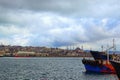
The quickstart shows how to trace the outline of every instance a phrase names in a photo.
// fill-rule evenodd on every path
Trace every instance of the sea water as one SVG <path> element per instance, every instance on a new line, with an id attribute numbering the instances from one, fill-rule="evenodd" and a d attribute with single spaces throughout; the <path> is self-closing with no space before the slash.
<path id="1" fill-rule="evenodd" d="M 78 57 L 41 57 L 25 58 L 8 57 L 1 57 L 0 60 L 0 80 L 117 80 L 117 76 L 114 74 L 103 74 L 88 72 L 86 72 L 83 64 L 82 63 L 82 58 Z"/>

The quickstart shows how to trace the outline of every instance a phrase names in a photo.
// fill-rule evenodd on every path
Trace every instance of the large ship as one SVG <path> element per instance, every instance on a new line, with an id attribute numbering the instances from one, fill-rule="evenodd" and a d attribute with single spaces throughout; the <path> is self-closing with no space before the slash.
<path id="1" fill-rule="evenodd" d="M 86 71 L 96 72 L 103 73 L 107 73 L 112 74 L 110 73 L 115 73 L 115 71 L 113 67 L 109 61 L 105 60 L 91 60 L 83 59 L 82 62 L 84 64 Z"/>

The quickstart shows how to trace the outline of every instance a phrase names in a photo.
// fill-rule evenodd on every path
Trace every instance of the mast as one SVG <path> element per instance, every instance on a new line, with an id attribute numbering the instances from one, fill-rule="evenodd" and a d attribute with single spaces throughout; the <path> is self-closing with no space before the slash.
<path id="1" fill-rule="evenodd" d="M 113 39 L 113 52 L 114 54 L 116 49 L 115 44 L 115 39 Z"/>
<path id="2" fill-rule="evenodd" d="M 107 61 L 109 61 L 109 49 L 112 49 L 113 48 L 114 53 L 115 51 L 115 47 L 114 38 L 113 40 L 113 46 L 109 48 L 109 45 L 108 47 L 107 45 L 108 49 L 106 50 L 107 52 Z"/>
<path id="3" fill-rule="evenodd" d="M 107 51 L 107 60 L 109 63 L 109 45 L 107 45 L 108 50 Z"/>

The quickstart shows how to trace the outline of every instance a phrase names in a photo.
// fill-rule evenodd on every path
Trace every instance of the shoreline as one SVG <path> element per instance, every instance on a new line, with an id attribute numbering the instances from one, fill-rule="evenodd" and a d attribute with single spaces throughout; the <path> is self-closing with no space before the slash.
<path id="1" fill-rule="evenodd" d="M 3 56 L 0 58 L 4 57 L 8 57 L 21 58 L 35 58 L 48 57 L 52 57 L 50 58 L 54 57 L 52 58 L 57 57 L 64 57 L 68 58 L 72 57 L 77 58 L 93 58 L 90 56 L 85 57 L 81 56 L 38 56 L 40 57 L 34 56 L 36 57 L 28 56 L 21 56 L 17 57 L 13 56 Z"/>

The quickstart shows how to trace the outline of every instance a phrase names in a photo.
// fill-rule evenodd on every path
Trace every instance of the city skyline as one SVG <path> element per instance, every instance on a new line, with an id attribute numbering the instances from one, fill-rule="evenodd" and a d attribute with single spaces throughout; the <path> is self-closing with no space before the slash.
<path id="1" fill-rule="evenodd" d="M 56 47 L 60 47 L 64 48 L 67 46 L 84 46 L 84 48 L 88 49 L 92 48 L 94 50 L 100 50 L 102 45 L 106 48 L 108 44 L 111 47 L 113 38 L 115 38 L 115 40 L 116 46 L 119 51 L 120 47 L 120 10 L 119 12 L 120 6 L 120 1 L 118 0 L 95 0 L 91 1 L 85 0 L 74 0 L 76 1 L 70 0 L 10 0 L 12 1 L 6 0 L 0 0 L 0 43 L 11 45 L 32 46 L 41 46 Z"/>

